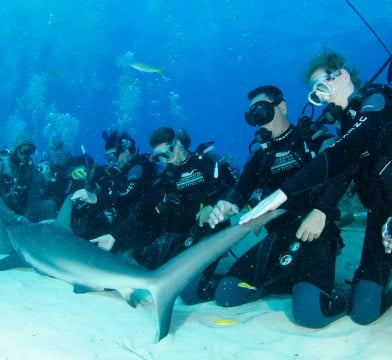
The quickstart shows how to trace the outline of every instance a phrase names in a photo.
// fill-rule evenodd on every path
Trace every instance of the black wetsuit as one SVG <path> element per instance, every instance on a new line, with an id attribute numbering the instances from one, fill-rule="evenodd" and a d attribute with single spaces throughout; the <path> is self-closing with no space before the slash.
<path id="1" fill-rule="evenodd" d="M 0 158 L 0 193 L 7 206 L 18 214 L 22 215 L 26 215 L 27 205 L 35 167 L 31 158 L 24 162 L 21 162 L 14 151 L 11 155 L 7 155 L 3 158 Z"/>
<path id="2" fill-rule="evenodd" d="M 212 230 L 207 226 L 200 228 L 197 223 L 195 216 L 202 207 L 213 204 L 234 185 L 237 179 L 235 172 L 227 161 L 217 162 L 207 156 L 200 157 L 196 154 L 191 153 L 181 165 L 168 164 L 158 181 L 148 194 L 144 195 L 138 202 L 131 207 L 131 212 L 126 220 L 111 233 L 117 239 L 112 251 L 119 251 L 136 248 L 135 257 L 140 264 L 148 268 L 153 269 L 159 266 L 189 246 L 189 242 L 196 241 L 202 234 Z"/>
<path id="3" fill-rule="evenodd" d="M 367 226 L 360 264 L 356 272 L 351 316 L 354 321 L 365 325 L 378 318 L 389 306 L 384 293 L 391 271 L 391 255 L 385 253 L 381 238 L 381 227 L 392 214 L 392 173 L 390 160 L 392 160 L 391 142 L 392 134 L 392 106 L 390 100 L 382 93 L 376 93 L 364 98 L 357 110 L 353 127 L 339 140 L 332 146 L 328 148 L 310 164 L 303 169 L 293 177 L 281 185 L 281 189 L 290 198 L 303 191 L 333 178 L 353 165 L 357 166 L 357 179 L 359 195 L 363 203 L 368 209 Z M 353 112 L 349 103 L 345 116 L 350 116 Z"/>
<path id="4" fill-rule="evenodd" d="M 308 309 L 298 306 L 304 295 L 311 290 L 317 292 L 315 303 L 316 311 L 320 312 L 320 293 L 324 293 L 327 300 L 330 301 L 335 277 L 335 263 L 337 254 L 342 244 L 339 230 L 333 221 L 339 216 L 336 204 L 348 187 L 351 177 L 342 176 L 324 186 L 297 195 L 283 205 L 289 211 L 266 226 L 268 233 L 266 237 L 237 260 L 230 270 L 227 278 L 222 280 L 216 291 L 217 304 L 224 306 L 232 306 L 253 300 L 272 293 L 291 293 L 293 286 L 297 284 L 310 284 L 300 291 L 300 296 L 295 298 L 293 293 L 293 308 L 298 310 L 294 313 L 296 320 L 306 326 L 315 327 L 325 326 L 326 319 L 318 317 L 308 318 Z M 311 139 L 317 129 L 313 130 L 308 137 L 297 127 L 292 126 L 278 138 L 272 139 L 268 149 L 259 149 L 247 163 L 236 187 L 225 199 L 242 207 L 255 189 L 261 189 L 262 197 L 267 196 L 277 189 L 286 180 L 311 161 L 313 155 L 318 152 L 323 142 L 333 136 L 329 133 L 320 133 L 324 135 Z M 327 215 L 326 225 L 319 238 L 311 242 L 302 242 L 297 240 L 295 234 L 305 216 L 313 209 L 319 209 Z M 283 266 L 285 254 L 292 256 L 292 262 Z M 242 281 L 257 289 L 237 286 Z M 295 251 L 290 250 L 290 245 L 299 245 L 299 250 Z M 313 306 L 311 298 L 309 298 L 309 307 Z"/>
<path id="5" fill-rule="evenodd" d="M 80 236 L 88 239 L 109 233 L 128 217 L 129 209 L 137 199 L 150 190 L 157 176 L 156 165 L 150 161 L 148 154 L 138 154 L 133 157 L 130 163 L 121 170 L 115 167 L 95 169 L 95 173 L 91 183 L 92 191 L 97 195 L 97 204 L 86 205 L 79 210 L 74 209 L 73 216 L 74 228 Z"/>

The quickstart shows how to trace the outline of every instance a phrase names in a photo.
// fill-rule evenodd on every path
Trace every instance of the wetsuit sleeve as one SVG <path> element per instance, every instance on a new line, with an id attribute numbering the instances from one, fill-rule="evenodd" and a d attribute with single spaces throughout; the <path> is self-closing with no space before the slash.
<path id="1" fill-rule="evenodd" d="M 327 183 L 323 188 L 320 197 L 315 204 L 315 208 L 320 210 L 325 213 L 328 217 L 333 218 L 337 211 L 337 205 L 340 200 L 347 190 L 352 180 L 352 176 L 344 174 L 335 177 L 327 182 Z"/>
<path id="2" fill-rule="evenodd" d="M 355 123 L 348 131 L 345 135 L 328 148 L 302 169 L 293 177 L 284 182 L 281 187 L 284 193 L 289 196 L 308 190 L 313 187 L 322 184 L 336 176 L 343 173 L 358 162 L 361 156 L 365 155 L 369 152 L 374 151 L 376 140 L 385 120 L 390 115 L 390 109 L 386 110 L 384 97 L 380 94 L 375 94 L 365 100 Z"/>
<path id="3" fill-rule="evenodd" d="M 243 170 L 237 183 L 227 194 L 223 200 L 225 200 L 237 205 L 241 208 L 246 204 L 246 202 L 250 197 L 252 193 L 257 186 L 259 182 L 260 171 L 258 165 L 260 153 L 256 152 L 248 161 L 245 165 Z"/>

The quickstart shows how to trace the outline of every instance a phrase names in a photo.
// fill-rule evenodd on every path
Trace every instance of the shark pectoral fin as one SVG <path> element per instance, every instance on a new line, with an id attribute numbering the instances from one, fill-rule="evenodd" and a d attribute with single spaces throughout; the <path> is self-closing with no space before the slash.
<path id="1" fill-rule="evenodd" d="M 5 257 L 0 260 L 0 271 L 3 271 L 16 268 L 26 267 L 30 267 L 24 260 L 22 256 L 20 256 L 17 252 L 13 252 L 13 253 Z"/>

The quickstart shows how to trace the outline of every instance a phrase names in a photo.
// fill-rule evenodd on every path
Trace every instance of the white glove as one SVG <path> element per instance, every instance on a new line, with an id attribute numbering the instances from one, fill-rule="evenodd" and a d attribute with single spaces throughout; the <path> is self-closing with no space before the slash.
<path id="1" fill-rule="evenodd" d="M 259 202 L 259 204 L 250 211 L 244 215 L 240 219 L 239 224 L 243 224 L 264 214 L 271 210 L 275 210 L 288 199 L 286 195 L 280 188 L 266 198 Z"/>

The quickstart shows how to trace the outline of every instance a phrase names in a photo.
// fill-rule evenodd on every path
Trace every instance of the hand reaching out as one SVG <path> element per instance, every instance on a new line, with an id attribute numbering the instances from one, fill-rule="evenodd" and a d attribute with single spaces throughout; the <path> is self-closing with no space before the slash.
<path id="1" fill-rule="evenodd" d="M 88 240 L 92 243 L 95 243 L 101 248 L 104 250 L 109 251 L 111 250 L 116 240 L 115 239 L 112 235 L 108 234 L 106 234 L 90 240 Z"/>
<path id="2" fill-rule="evenodd" d="M 219 200 L 215 206 L 213 208 L 209 215 L 208 222 L 211 228 L 214 229 L 216 225 L 226 220 L 231 216 L 236 214 L 240 211 L 239 210 L 238 206 L 227 201 L 223 200 Z"/>

